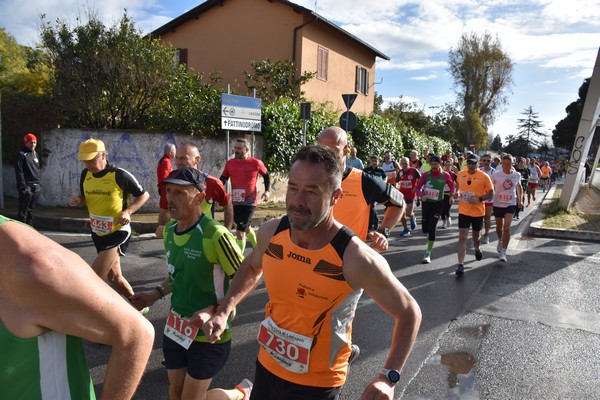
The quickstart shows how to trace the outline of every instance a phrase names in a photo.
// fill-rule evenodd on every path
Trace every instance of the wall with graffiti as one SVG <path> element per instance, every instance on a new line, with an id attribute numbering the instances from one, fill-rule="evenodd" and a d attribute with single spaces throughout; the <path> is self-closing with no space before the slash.
<path id="1" fill-rule="evenodd" d="M 38 150 L 43 154 L 42 183 L 43 188 L 39 204 L 51 206 L 66 206 L 71 196 L 79 194 L 79 180 L 84 166 L 83 162 L 77 160 L 78 148 L 81 142 L 91 138 L 100 139 L 105 143 L 109 163 L 125 169 L 134 175 L 150 194 L 150 198 L 141 210 L 145 211 L 158 211 L 158 197 L 156 177 L 156 169 L 158 161 L 162 156 L 165 143 L 180 144 L 184 142 L 191 141 L 198 145 L 202 159 L 199 169 L 219 178 L 227 159 L 227 144 L 225 138 L 197 139 L 186 134 L 172 133 L 150 133 L 146 132 L 101 130 L 97 131 L 70 129 L 55 129 L 44 133 L 39 136 L 42 145 Z M 7 196 L 16 197 L 14 170 L 8 164 L 4 169 L 4 185 Z M 262 136 L 255 136 L 253 157 L 262 158 L 264 145 Z M 233 141 L 242 134 L 231 134 L 230 154 L 233 154 Z M 250 140 L 251 135 L 245 137 Z"/>

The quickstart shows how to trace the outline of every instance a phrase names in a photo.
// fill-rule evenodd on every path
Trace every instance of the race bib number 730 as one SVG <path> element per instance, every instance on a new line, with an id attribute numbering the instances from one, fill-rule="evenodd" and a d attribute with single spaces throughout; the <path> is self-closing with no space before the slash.
<path id="1" fill-rule="evenodd" d="M 263 348 L 284 368 L 295 373 L 306 373 L 308 369 L 310 354 L 310 350 L 313 339 L 278 327 L 272 319 L 269 317 L 260 324 L 258 336 L 258 341 Z"/>

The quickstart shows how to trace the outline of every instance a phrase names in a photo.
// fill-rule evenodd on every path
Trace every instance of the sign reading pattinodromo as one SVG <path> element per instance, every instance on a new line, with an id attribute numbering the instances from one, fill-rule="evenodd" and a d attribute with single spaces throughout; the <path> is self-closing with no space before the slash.
<path id="1" fill-rule="evenodd" d="M 229 130 L 254 131 L 261 131 L 261 111 L 262 99 L 249 97 L 227 94 L 222 94 L 222 129 Z"/>

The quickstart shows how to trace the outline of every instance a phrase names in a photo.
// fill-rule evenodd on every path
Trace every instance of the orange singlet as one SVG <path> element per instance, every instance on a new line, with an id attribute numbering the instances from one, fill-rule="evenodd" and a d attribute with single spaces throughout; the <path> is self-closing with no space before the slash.
<path id="1" fill-rule="evenodd" d="M 364 198 L 362 184 L 362 171 L 353 168 L 346 178 L 342 179 L 342 187 L 343 193 L 341 197 L 333 208 L 333 215 L 335 220 L 346 226 L 354 232 L 362 241 L 366 241 L 368 231 L 370 212 L 370 206 Z"/>
<path id="2" fill-rule="evenodd" d="M 350 353 L 352 322 L 362 290 L 353 290 L 345 280 L 342 271 L 342 261 L 344 250 L 354 235 L 344 226 L 328 245 L 316 250 L 308 250 L 295 245 L 290 238 L 290 227 L 288 217 L 283 217 L 262 259 L 264 281 L 269 295 L 269 302 L 266 306 L 266 317 L 259 329 L 258 340 L 261 345 L 258 358 L 261 365 L 280 378 L 301 385 L 320 387 L 338 387 L 345 383 Z"/>

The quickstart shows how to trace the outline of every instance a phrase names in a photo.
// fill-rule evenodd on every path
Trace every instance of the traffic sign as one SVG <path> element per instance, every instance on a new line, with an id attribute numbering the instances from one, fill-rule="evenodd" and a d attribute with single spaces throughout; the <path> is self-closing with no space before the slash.
<path id="1" fill-rule="evenodd" d="M 357 94 L 355 93 L 353 94 L 342 94 L 342 97 L 348 111 L 351 108 L 354 102 L 357 97 Z"/>
<path id="2" fill-rule="evenodd" d="M 352 112 L 351 111 L 347 111 L 342 114 L 340 118 L 340 127 L 342 127 L 346 132 L 351 131 L 356 127 L 357 121 L 356 115 Z"/>
<path id="3" fill-rule="evenodd" d="M 262 103 L 261 99 L 257 98 L 242 96 L 227 94 L 223 93 L 221 110 L 222 120 L 222 129 L 231 130 L 254 131 L 261 131 L 261 107 Z"/>

